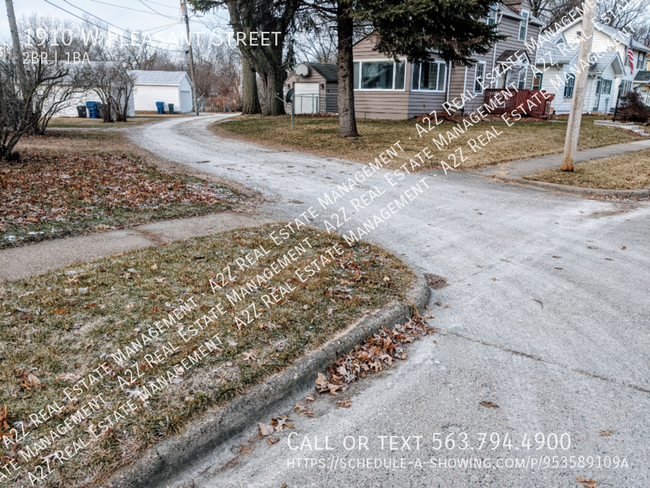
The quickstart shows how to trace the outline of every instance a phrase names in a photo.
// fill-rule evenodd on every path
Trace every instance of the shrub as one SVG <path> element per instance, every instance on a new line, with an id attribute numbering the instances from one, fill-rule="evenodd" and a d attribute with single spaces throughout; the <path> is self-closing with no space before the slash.
<path id="1" fill-rule="evenodd" d="M 634 91 L 630 91 L 625 97 L 622 97 L 623 103 L 618 110 L 618 115 L 620 116 L 620 120 L 624 121 L 642 123 L 648 122 L 650 115 L 650 110 L 646 107 L 641 98 L 640 94 Z"/>

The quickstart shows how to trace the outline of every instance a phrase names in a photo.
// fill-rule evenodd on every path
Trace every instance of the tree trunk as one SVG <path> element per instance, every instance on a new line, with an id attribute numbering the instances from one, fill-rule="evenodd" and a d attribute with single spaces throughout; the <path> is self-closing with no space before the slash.
<path id="1" fill-rule="evenodd" d="M 338 68 L 338 101 L 339 121 L 338 136 L 342 138 L 351 137 L 360 137 L 357 130 L 354 103 L 353 51 L 353 33 L 354 21 L 350 15 L 349 6 L 346 0 L 339 0 L 337 3 L 337 21 L 338 43 L 337 68 Z"/>
<path id="2" fill-rule="evenodd" d="M 271 68 L 266 80 L 265 91 L 265 105 L 263 115 L 268 116 L 284 115 L 285 113 L 283 98 L 283 84 L 286 78 L 286 76 L 281 66 Z"/>
<path id="3" fill-rule="evenodd" d="M 246 59 L 242 57 L 243 68 L 242 83 L 242 95 L 243 101 L 242 114 L 261 114 L 262 112 L 259 99 L 257 87 L 256 72 L 251 69 Z"/>

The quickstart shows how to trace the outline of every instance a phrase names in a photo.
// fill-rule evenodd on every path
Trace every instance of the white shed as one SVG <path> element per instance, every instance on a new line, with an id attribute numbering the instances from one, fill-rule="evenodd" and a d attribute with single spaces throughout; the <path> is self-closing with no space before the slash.
<path id="1" fill-rule="evenodd" d="M 175 112 L 182 113 L 191 112 L 193 107 L 192 98 L 192 84 L 190 79 L 185 71 L 153 71 L 135 70 L 131 72 L 136 75 L 136 79 L 134 89 L 135 112 L 153 112 L 157 111 L 156 102 L 164 102 L 165 106 L 165 113 L 168 109 L 168 104 L 173 103 Z"/>

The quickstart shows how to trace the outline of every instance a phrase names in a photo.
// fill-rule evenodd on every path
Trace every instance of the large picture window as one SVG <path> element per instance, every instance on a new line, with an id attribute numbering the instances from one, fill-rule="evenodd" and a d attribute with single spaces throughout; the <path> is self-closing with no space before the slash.
<path id="1" fill-rule="evenodd" d="M 414 90 L 421 90 L 441 92 L 445 90 L 446 71 L 446 64 L 441 61 L 432 61 L 414 65 L 413 69 L 412 88 Z"/>
<path id="2" fill-rule="evenodd" d="M 575 76 L 574 74 L 570 74 L 568 75 L 567 75 L 564 89 L 564 93 L 563 97 L 568 99 L 572 98 L 574 89 L 575 81 Z"/>
<path id="3" fill-rule="evenodd" d="M 353 71 L 354 77 L 354 89 L 369 90 L 375 89 L 380 90 L 403 90 L 405 85 L 405 62 L 400 62 L 396 63 L 392 61 L 363 61 L 359 62 L 355 62 Z"/>
<path id="4" fill-rule="evenodd" d="M 529 12 L 524 10 L 523 9 L 519 15 L 523 18 L 520 22 L 519 33 L 519 41 L 526 41 L 527 36 L 527 32 Z"/>
<path id="5" fill-rule="evenodd" d="M 474 88 L 474 93 L 479 94 L 483 93 L 485 81 L 485 71 L 486 63 L 481 61 L 477 63 L 475 67 Z"/>

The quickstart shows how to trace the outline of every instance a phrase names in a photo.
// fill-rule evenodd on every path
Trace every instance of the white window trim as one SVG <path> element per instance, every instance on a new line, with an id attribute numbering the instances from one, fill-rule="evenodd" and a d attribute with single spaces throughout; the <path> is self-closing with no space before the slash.
<path id="1" fill-rule="evenodd" d="M 521 37 L 521 29 L 522 25 L 524 22 L 523 18 L 519 23 L 518 40 L 521 42 L 525 42 L 527 38 L 528 25 L 530 16 L 530 12 L 527 10 L 522 10 L 521 13 L 525 13 L 527 14 L 525 22 L 525 34 L 523 40 Z"/>
<path id="2" fill-rule="evenodd" d="M 401 89 L 396 89 L 394 88 L 390 89 L 368 88 L 360 88 L 361 84 L 362 72 L 362 63 L 369 63 L 390 62 L 395 64 L 394 59 L 390 58 L 378 58 L 376 59 L 354 59 L 354 63 L 359 62 L 359 88 L 355 87 L 354 88 L 355 91 L 369 92 L 405 92 L 407 85 L 407 76 L 406 76 L 408 65 L 406 58 L 398 58 L 399 62 L 405 62 L 404 79 L 404 87 Z M 393 86 L 395 86 L 395 78 L 397 73 L 397 69 L 393 69 Z"/>
<path id="3" fill-rule="evenodd" d="M 494 5 L 490 8 L 490 12 L 493 12 L 494 14 L 494 24 L 490 24 L 489 21 L 490 21 L 490 17 L 488 13 L 488 16 L 486 18 L 486 24 L 489 25 L 497 25 L 498 23 L 498 15 L 499 11 L 497 6 L 495 5 Z"/>
<path id="4" fill-rule="evenodd" d="M 449 68 L 446 62 L 438 60 L 430 60 L 429 63 L 433 63 L 440 64 L 445 66 L 445 75 L 443 79 L 443 88 L 440 90 L 420 89 L 422 88 L 415 89 L 411 88 L 411 92 L 434 93 L 446 93 L 447 78 L 449 73 Z M 416 65 L 418 64 L 421 66 L 422 63 L 413 63 L 411 73 L 411 81 L 413 80 L 413 76 Z M 422 78 L 418 77 L 418 87 L 420 87 L 421 79 Z"/>
<path id="5" fill-rule="evenodd" d="M 484 61 L 478 61 L 475 66 L 475 71 L 473 81 L 473 93 L 476 94 L 483 94 L 485 89 L 486 64 L 486 62 Z M 477 92 L 475 89 L 476 87 L 477 77 L 478 65 L 483 65 L 483 84 L 481 84 L 481 91 Z"/>
<path id="6" fill-rule="evenodd" d="M 526 88 L 528 72 L 528 66 L 525 66 L 519 70 L 518 74 L 517 85 L 519 90 L 525 90 Z M 523 88 L 519 88 L 519 83 L 521 80 L 521 76 L 522 72 L 524 75 L 523 84 Z"/>

